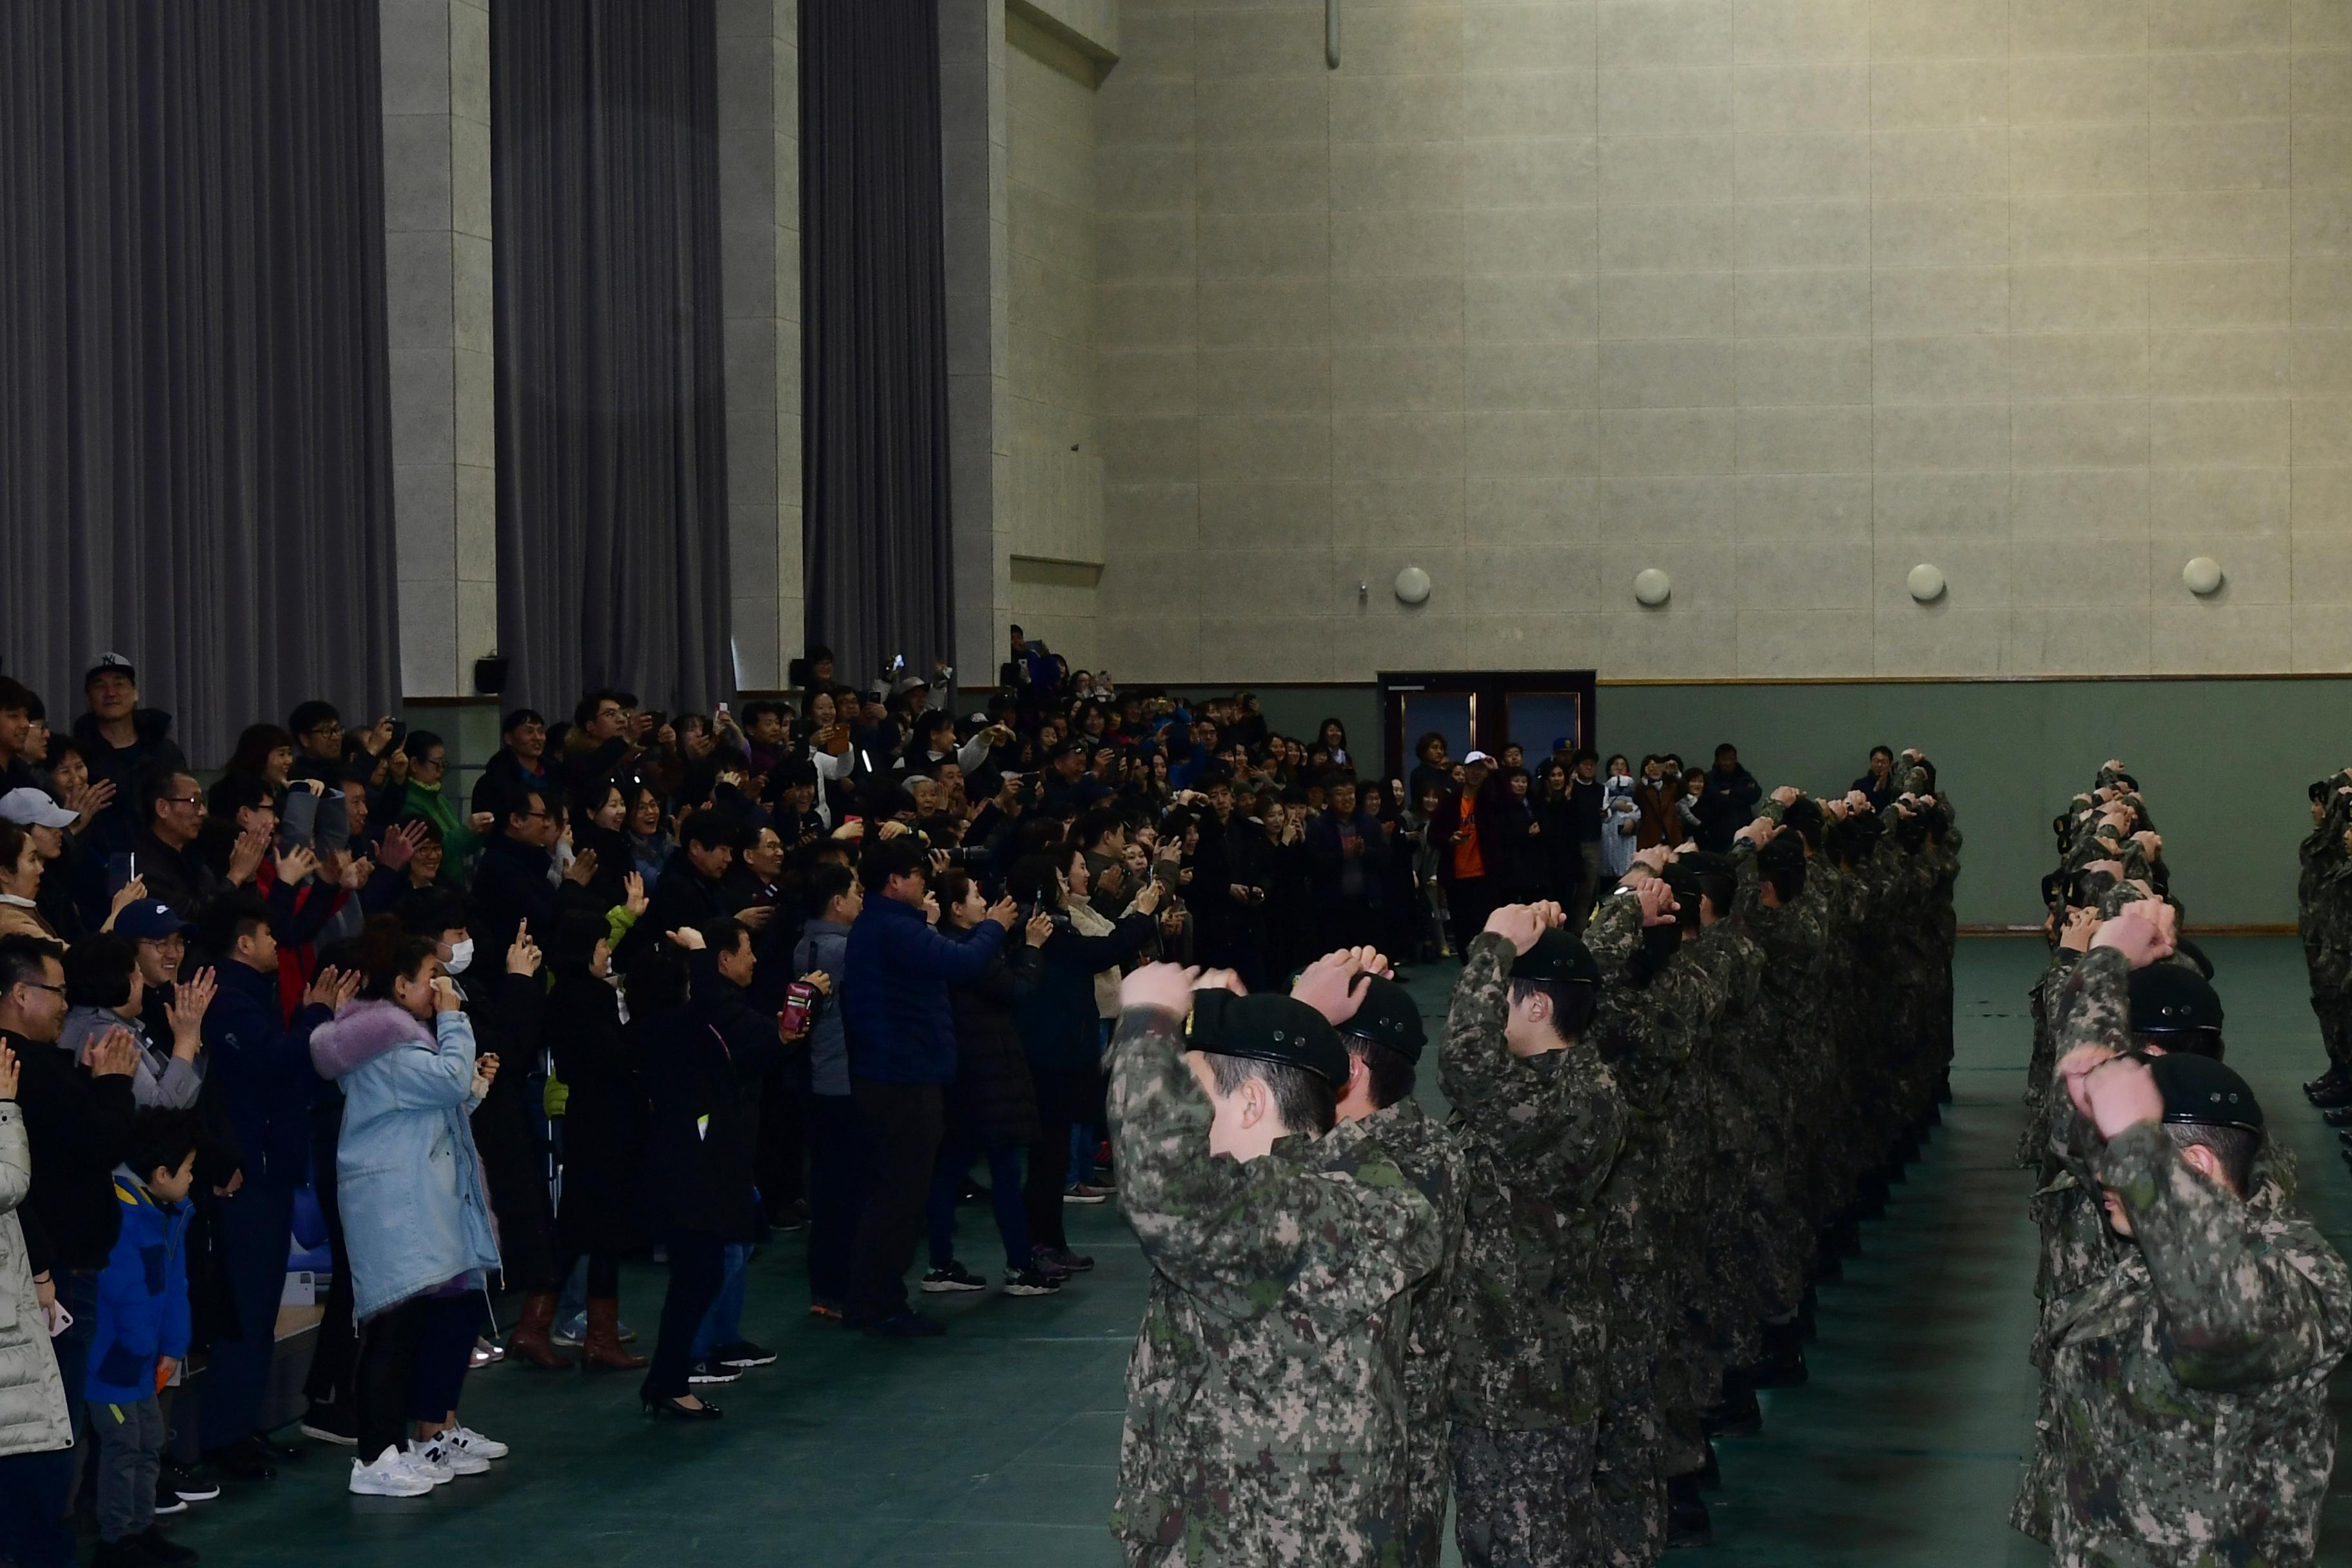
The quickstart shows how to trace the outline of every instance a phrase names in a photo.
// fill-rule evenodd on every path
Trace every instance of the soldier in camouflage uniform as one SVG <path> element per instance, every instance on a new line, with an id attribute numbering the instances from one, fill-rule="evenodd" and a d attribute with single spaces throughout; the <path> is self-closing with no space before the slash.
<path id="1" fill-rule="evenodd" d="M 1467 1226 L 1453 1301 L 1452 1462 L 1457 1510 L 1456 1535 L 1465 1563 L 1568 1568 L 1591 1562 L 1593 1452 L 1606 1338 L 1606 1279 L 1599 1270 L 1592 1201 L 1617 1155 L 1623 1121 L 1614 1081 L 1594 1050 L 1579 1044 L 1594 1007 L 1599 973 L 1583 944 L 1565 932 L 1557 905 L 1514 905 L 1496 910 L 1465 952 L 1440 1056 L 1441 1087 L 1454 1108 L 1452 1127 L 1467 1171 Z"/>
<path id="2" fill-rule="evenodd" d="M 1706 1367 L 1693 1359 L 1685 1308 L 1696 1298 L 1705 1262 L 1698 1149 L 1708 1130 L 1689 1125 L 1706 1110 L 1703 1077 L 1694 1065 L 1726 1007 L 1727 950 L 1703 931 L 1699 883 L 1694 873 L 1655 849 L 1637 857 L 1629 889 L 1605 900 L 1586 934 L 1604 980 L 1594 1033 L 1629 1112 L 1624 1147 L 1600 1199 L 1601 1247 L 1615 1286 L 1605 1401 L 1596 1450 L 1596 1560 L 1612 1564 L 1654 1563 L 1669 1544 L 1700 1544 L 1711 1528 L 1697 1482 L 1708 1453 L 1699 1418 L 1713 1396 L 1700 1387 Z"/>
<path id="3" fill-rule="evenodd" d="M 1412 1098 L 1415 1072 L 1427 1041 L 1419 1009 L 1402 985 L 1378 973 L 1369 980 L 1352 1014 L 1339 1025 L 1350 1068 L 1336 1108 L 1340 1125 L 1359 1127 L 1368 1148 L 1377 1148 L 1429 1202 L 1436 1215 L 1443 1249 L 1438 1268 L 1411 1289 L 1404 1370 L 1406 1527 L 1402 1568 L 1434 1568 L 1440 1560 L 1450 1471 L 1448 1432 L 1452 1401 L 1453 1291 L 1464 1237 L 1469 1185 L 1465 1158 L 1453 1135 Z"/>
<path id="4" fill-rule="evenodd" d="M 1108 1111 L 1123 1206 L 1153 1267 L 1147 1313 L 1132 1353 L 1114 1529 L 1131 1565 L 1375 1565 L 1399 1560 L 1407 1531 L 1404 1367 L 1413 1286 L 1442 1267 L 1444 1238 L 1433 1204 L 1363 1132 L 1361 1121 L 1331 1132 L 1336 1089 L 1348 1079 L 1347 1056 L 1328 1019 L 1344 1002 L 1192 990 L 1190 972 L 1152 964 L 1128 975 L 1109 1058 Z"/>
<path id="5" fill-rule="evenodd" d="M 2111 1270 L 2052 1306 L 2037 1340 L 2049 1365 L 2059 1483 L 2050 1522 L 2057 1568 L 2310 1563 L 2334 1454 L 2335 1424 L 2326 1405 L 2326 1379 L 2352 1341 L 2352 1272 L 2261 1164 L 2262 1115 L 2250 1088 L 2216 1060 L 2186 1053 L 2116 1058 L 2130 1043 L 2127 974 L 2172 951 L 2171 911 L 2144 900 L 2105 924 L 2055 994 L 2071 1160 L 2101 1192 L 2113 1229 L 2132 1242 Z"/>
<path id="6" fill-rule="evenodd" d="M 2325 1110 L 2352 1104 L 2352 1068 L 2343 1026 L 2348 962 L 2352 956 L 2352 898 L 2347 897 L 2347 829 L 2352 826 L 2352 773 L 2339 773 L 2309 787 L 2314 830 L 2300 845 L 2297 929 L 2305 951 L 2314 1010 L 2318 1019 L 2328 1066 L 2323 1076 L 2304 1085 L 2307 1095 Z"/>

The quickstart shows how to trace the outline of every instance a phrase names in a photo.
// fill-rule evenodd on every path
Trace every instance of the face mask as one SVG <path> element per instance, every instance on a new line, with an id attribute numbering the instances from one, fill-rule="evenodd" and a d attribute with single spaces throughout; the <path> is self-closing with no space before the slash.
<path id="1" fill-rule="evenodd" d="M 452 975 L 462 973 L 468 967 L 475 950 L 475 942 L 469 938 L 452 944 L 450 953 L 445 963 L 445 968 Z"/>

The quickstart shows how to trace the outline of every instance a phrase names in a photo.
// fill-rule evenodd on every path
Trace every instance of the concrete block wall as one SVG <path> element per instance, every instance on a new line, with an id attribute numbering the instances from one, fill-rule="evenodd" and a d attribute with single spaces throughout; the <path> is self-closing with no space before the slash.
<path id="1" fill-rule="evenodd" d="M 1342 0 L 1343 64 L 1327 69 L 1321 0 L 1227 4 L 1128 4 L 1094 121 L 1105 521 L 1097 658 L 1128 680 L 1361 680 L 1384 665 L 1596 666 L 1606 675 L 1696 678 L 2336 670 L 2352 659 L 2352 13 L 2315 0 Z M 2179 579 L 2190 556 L 2218 559 L 2226 585 L 2200 600 Z M 1389 584 L 1409 563 L 1435 580 L 1425 605 L 1401 606 Z M 1665 607 L 1638 606 L 1631 579 L 1654 565 L 1674 579 Z M 1948 592 L 1921 605 L 1905 579 L 1922 562 L 1942 569 Z"/>

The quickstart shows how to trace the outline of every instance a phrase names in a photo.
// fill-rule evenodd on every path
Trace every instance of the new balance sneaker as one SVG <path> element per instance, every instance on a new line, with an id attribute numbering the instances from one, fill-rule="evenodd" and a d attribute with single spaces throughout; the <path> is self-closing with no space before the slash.
<path id="1" fill-rule="evenodd" d="M 711 1361 L 696 1362 L 689 1367 L 688 1380 L 690 1384 L 704 1385 L 730 1384 L 740 1380 L 744 1374 L 741 1371 L 722 1365 Z"/>
<path id="2" fill-rule="evenodd" d="M 1109 1190 L 1086 1182 L 1065 1189 L 1063 1196 L 1066 1204 L 1077 1205 L 1098 1205 L 1108 1202 L 1111 1194 Z"/>
<path id="3" fill-rule="evenodd" d="M 951 1260 L 947 1266 L 928 1270 L 920 1283 L 920 1289 L 927 1293 L 978 1292 L 987 1289 L 987 1280 L 973 1273 L 959 1261 Z"/>
<path id="4" fill-rule="evenodd" d="M 454 1447 L 486 1460 L 496 1460 L 507 1457 L 510 1450 L 508 1445 L 491 1438 L 460 1424 L 441 1435 L 444 1441 Z"/>
<path id="5" fill-rule="evenodd" d="M 776 1352 L 745 1340 L 719 1347 L 714 1351 L 712 1359 L 720 1366 L 740 1371 L 772 1364 L 778 1359 Z"/>
<path id="6" fill-rule="evenodd" d="M 1008 1270 L 1004 1278 L 1004 1291 L 1009 1296 L 1026 1297 L 1049 1295 L 1059 1292 L 1067 1276 L 1050 1276 L 1034 1265 L 1026 1269 Z"/>
<path id="7" fill-rule="evenodd" d="M 373 1461 L 353 1460 L 347 1489 L 353 1495 L 401 1498 L 424 1497 L 434 1489 L 434 1482 L 413 1467 L 400 1447 L 389 1447 Z"/>
<path id="8" fill-rule="evenodd" d="M 478 1475 L 487 1473 L 490 1468 L 488 1458 L 469 1452 L 448 1441 L 446 1432 L 424 1440 L 421 1449 L 425 1463 L 448 1471 L 454 1476 Z"/>
<path id="9" fill-rule="evenodd" d="M 410 1439 L 406 1445 L 403 1457 L 410 1468 L 436 1486 L 447 1484 L 456 1478 L 456 1470 L 437 1461 L 433 1453 L 433 1442 Z"/>

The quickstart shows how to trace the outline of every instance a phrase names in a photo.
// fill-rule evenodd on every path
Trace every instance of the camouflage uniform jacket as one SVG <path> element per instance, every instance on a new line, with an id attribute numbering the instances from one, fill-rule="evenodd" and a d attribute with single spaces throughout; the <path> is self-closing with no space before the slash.
<path id="1" fill-rule="evenodd" d="M 1441 1555 L 1449 1469 L 1448 1439 L 1452 1396 L 1453 1300 L 1465 1234 L 1469 1180 L 1463 1152 L 1449 1131 L 1410 1097 L 1357 1123 L 1369 1147 L 1377 1148 L 1432 1205 L 1444 1244 L 1439 1268 L 1411 1288 L 1402 1373 L 1408 1535 L 1403 1563 L 1434 1568 Z"/>
<path id="2" fill-rule="evenodd" d="M 2273 1182 L 2242 1203 L 2188 1167 L 2159 1127 L 2133 1127 L 2105 1145 L 2096 1163 L 2099 1182 L 2119 1193 L 2139 1242 L 2114 1272 L 2056 1308 L 2046 1329 L 2063 1485 L 2053 1521 L 2053 1562 L 2062 1567 L 2284 1563 L 2310 1563 L 2334 1456 L 2336 1422 L 2326 1406 L 2328 1376 L 2352 1341 L 2352 1270 Z"/>
<path id="3" fill-rule="evenodd" d="M 2058 1138 L 2084 1186 L 2118 1192 L 2137 1237 L 2077 1289 L 2048 1303 L 2035 1346 L 2048 1380 L 2060 1487 L 2053 1519 L 2053 1563 L 2063 1568 L 2283 1564 L 2310 1561 L 2334 1449 L 2334 1422 L 2326 1406 L 2327 1377 L 2352 1341 L 2352 1271 L 2286 1196 L 2278 1165 L 2258 1168 L 2255 1194 L 2242 1204 L 2190 1169 L 2158 1126 L 2133 1127 L 2102 1147 L 2069 1106 Z M 2081 1044 L 2127 1045 L 2127 966 L 2118 953 L 2095 949 L 2067 973 L 2055 998 L 2060 1055 Z"/>
<path id="4" fill-rule="evenodd" d="M 2330 921 L 2342 919 L 2342 900 L 2328 897 L 2333 875 L 2346 860 L 2345 834 L 2347 825 L 2347 797 L 2332 792 L 2343 777 L 2339 773 L 2327 780 L 2330 790 L 2323 819 L 2299 845 L 2298 930 L 2315 978 L 2328 936 Z"/>
<path id="5" fill-rule="evenodd" d="M 1505 1043 L 1512 946 L 1502 937 L 1483 933 L 1471 943 L 1454 995 L 1440 1057 L 1441 1089 L 1454 1108 L 1451 1126 L 1467 1173 L 1466 1226 L 1452 1302 L 1454 1420 L 1494 1430 L 1545 1430 L 1595 1420 L 1599 1407 L 1598 1369 L 1605 1342 L 1604 1275 L 1598 1265 L 1593 1200 L 1619 1152 L 1624 1117 L 1613 1077 L 1587 1043 L 1531 1058 L 1513 1057 Z"/>
<path id="6" fill-rule="evenodd" d="M 1110 1051 L 1109 1118 L 1124 1208 L 1153 1268 L 1147 1313 L 1130 1357 L 1118 1499 L 1111 1523 L 1134 1562 L 1228 1565 L 1381 1564 L 1398 1555 L 1403 1526 L 1404 1363 L 1412 1288 L 1443 1265 L 1444 1237 L 1433 1205 L 1353 1122 L 1320 1141 L 1286 1137 L 1266 1156 L 1245 1163 L 1207 1152 L 1213 1107 L 1188 1068 L 1180 1020 L 1156 1009 L 1132 1009 L 1120 1017 Z"/>

